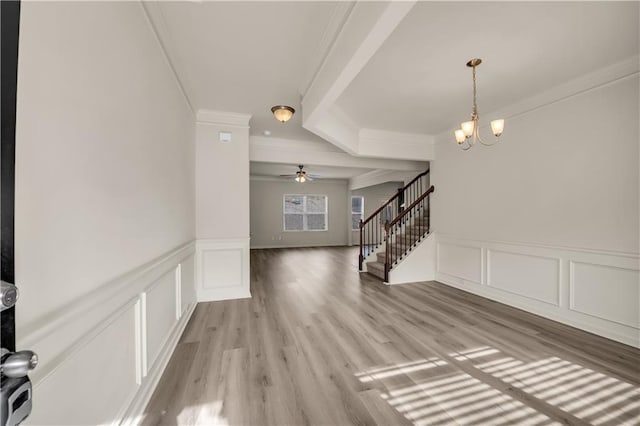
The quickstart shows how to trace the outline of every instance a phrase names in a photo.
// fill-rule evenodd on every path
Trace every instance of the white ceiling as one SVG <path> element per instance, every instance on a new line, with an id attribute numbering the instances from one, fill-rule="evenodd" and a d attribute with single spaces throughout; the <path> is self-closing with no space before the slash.
<path id="1" fill-rule="evenodd" d="M 195 109 L 208 109 L 251 114 L 251 134 L 261 134 L 265 130 L 270 130 L 273 137 L 308 140 L 319 140 L 319 138 L 301 127 L 301 120 L 299 88 L 316 58 L 318 49 L 337 2 L 241 2 L 159 2 L 154 5 L 160 10 L 160 15 L 152 15 L 156 27 L 184 87 Z M 276 104 L 290 105 L 298 111 L 286 125 L 276 121 L 269 109 Z"/>
<path id="2" fill-rule="evenodd" d="M 304 170 L 309 174 L 317 176 L 318 180 L 327 179 L 349 179 L 374 170 L 369 168 L 340 167 L 313 165 L 304 165 Z M 253 176 L 258 176 L 279 177 L 284 174 L 294 174 L 298 169 L 298 164 L 269 163 L 265 162 L 250 162 L 250 174 Z"/>
<path id="3" fill-rule="evenodd" d="M 301 93 L 314 75 L 322 82 L 310 87 L 316 101 L 317 122 L 304 124 L 354 155 L 375 155 L 384 158 L 430 160 L 429 152 L 413 139 L 404 141 L 401 134 L 435 135 L 455 127 L 468 118 L 471 111 L 471 70 L 464 65 L 472 57 L 482 57 L 483 63 L 478 69 L 478 104 L 481 116 L 500 109 L 576 78 L 639 54 L 639 2 L 417 2 L 413 7 L 408 3 L 353 3 L 302 1 L 212 2 L 150 2 L 144 7 L 153 11 L 150 16 L 193 107 L 251 114 L 251 134 L 258 135 L 269 129 L 272 138 L 318 142 L 321 138 L 302 128 Z M 397 132 L 382 154 L 375 150 L 378 142 L 360 138 L 362 128 Z M 289 104 L 298 110 L 292 120 L 284 125 L 276 121 L 269 110 L 274 104 Z M 341 111 L 345 118 L 331 123 L 329 111 Z"/>
<path id="4" fill-rule="evenodd" d="M 371 59 L 337 101 L 343 111 L 361 127 L 416 133 L 436 134 L 449 129 L 468 119 L 471 111 L 472 95 L 471 70 L 464 65 L 472 57 L 481 57 L 484 63 L 477 69 L 478 91 L 478 105 L 480 113 L 493 111 L 579 76 L 638 54 L 638 2 L 428 2 L 419 2 L 414 7 Z"/>

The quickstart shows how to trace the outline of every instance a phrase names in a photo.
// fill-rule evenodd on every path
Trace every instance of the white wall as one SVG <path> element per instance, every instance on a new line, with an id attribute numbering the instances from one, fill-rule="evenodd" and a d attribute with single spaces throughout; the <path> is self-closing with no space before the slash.
<path id="1" fill-rule="evenodd" d="M 199 115 L 196 131 L 196 231 L 197 239 L 249 238 L 249 116 L 237 115 L 223 123 L 224 117 L 217 113 L 213 116 L 201 111 Z M 228 143 L 219 142 L 219 132 L 232 132 L 232 141 Z"/>
<path id="2" fill-rule="evenodd" d="M 193 306 L 194 173 L 194 117 L 156 39 L 140 3 L 78 3 L 23 2 L 21 18 L 17 106 L 16 163 L 16 280 L 22 294 L 17 306 L 18 348 L 37 350 L 42 361 L 32 376 L 35 386 L 34 412 L 29 421 L 35 424 L 95 424 L 119 419 L 135 397 L 138 402 L 158 374 Z M 104 398 L 95 399 L 95 388 Z"/>
<path id="3" fill-rule="evenodd" d="M 364 196 L 364 218 L 366 219 L 386 201 L 396 194 L 398 189 L 404 186 L 404 182 L 389 182 L 351 191 L 350 196 Z M 351 231 L 351 244 L 355 245 L 359 245 L 359 237 L 360 231 Z M 348 208 L 350 209 L 351 205 L 349 204 Z M 352 212 L 349 210 L 348 215 Z"/>
<path id="4" fill-rule="evenodd" d="M 251 178 L 251 248 L 284 247 L 340 246 L 348 244 L 348 227 L 350 211 L 347 206 L 349 194 L 347 180 L 323 181 L 318 180 L 301 184 L 295 182 L 266 180 L 258 178 Z M 283 198 L 284 194 L 319 194 L 328 196 L 328 231 L 283 231 Z"/>
<path id="5" fill-rule="evenodd" d="M 249 115 L 207 110 L 199 110 L 196 128 L 196 224 L 197 244 L 196 267 L 197 295 L 198 301 L 210 301 L 250 297 L 249 276 Z M 220 132 L 231 133 L 231 142 L 220 142 Z"/>
<path id="6" fill-rule="evenodd" d="M 639 241 L 638 106 L 638 76 L 578 95 L 506 121 L 505 132 L 498 144 L 492 147 L 478 146 L 467 152 L 458 149 L 451 132 L 441 139 L 437 149 L 438 159 L 432 168 L 432 182 L 437 188 L 434 194 L 433 219 L 438 231 L 471 238 L 536 243 L 579 248 L 637 253 Z"/>
<path id="7" fill-rule="evenodd" d="M 508 119 L 502 140 L 493 147 L 478 146 L 467 152 L 460 150 L 453 141 L 453 133 L 440 136 L 437 146 L 437 160 L 431 163 L 432 182 L 436 188 L 432 201 L 433 225 L 438 235 L 438 280 L 631 344 L 640 345 L 640 276 L 638 272 L 639 233 L 639 78 L 637 73 L 587 90 Z"/>

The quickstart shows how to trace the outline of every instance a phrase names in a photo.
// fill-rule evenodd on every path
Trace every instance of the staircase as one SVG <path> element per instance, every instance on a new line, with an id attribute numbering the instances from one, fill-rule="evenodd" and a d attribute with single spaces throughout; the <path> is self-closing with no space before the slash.
<path id="1" fill-rule="evenodd" d="M 365 266 L 368 273 L 388 282 L 391 271 L 411 253 L 428 235 L 430 231 L 430 195 L 435 189 L 431 185 L 427 190 L 428 169 L 416 177 L 370 216 L 360 223 L 360 242 L 359 269 L 363 271 Z"/>

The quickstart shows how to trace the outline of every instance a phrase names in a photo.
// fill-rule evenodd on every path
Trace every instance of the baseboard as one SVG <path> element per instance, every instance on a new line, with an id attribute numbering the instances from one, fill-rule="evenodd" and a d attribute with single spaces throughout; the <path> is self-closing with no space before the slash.
<path id="1" fill-rule="evenodd" d="M 230 300 L 251 298 L 251 294 L 243 288 L 239 289 L 234 288 L 226 289 L 223 288 L 208 292 L 198 298 L 198 302 L 208 302 Z"/>
<path id="2" fill-rule="evenodd" d="M 640 347 L 640 319 L 638 315 L 640 304 L 640 274 L 637 254 L 547 246 L 524 243 L 481 241 L 441 235 L 437 235 L 436 266 L 436 280 L 450 286 L 536 314 L 634 347 Z"/>
<path id="3" fill-rule="evenodd" d="M 144 411 L 152 396 L 173 354 L 181 336 L 193 313 L 197 304 L 193 302 L 187 309 L 169 337 L 163 349 L 162 354 L 156 361 L 155 365 L 134 397 L 130 405 L 118 418 L 123 419 L 118 423 L 124 426 L 135 425 L 139 424 L 144 415 Z"/>
<path id="4" fill-rule="evenodd" d="M 354 245 L 342 244 L 330 244 L 316 245 L 300 244 L 296 245 L 295 243 L 291 245 L 256 245 L 258 246 L 251 245 L 249 249 L 276 249 L 280 248 L 284 249 L 289 248 L 312 248 L 333 247 L 349 247 Z"/>

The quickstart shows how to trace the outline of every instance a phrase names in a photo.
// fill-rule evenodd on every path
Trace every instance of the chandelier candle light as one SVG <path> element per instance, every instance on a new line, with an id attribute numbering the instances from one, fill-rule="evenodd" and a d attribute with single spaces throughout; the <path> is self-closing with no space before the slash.
<path id="1" fill-rule="evenodd" d="M 482 60 L 478 58 L 473 58 L 466 65 L 472 68 L 473 82 L 473 109 L 470 122 L 468 121 L 461 123 L 461 129 L 457 129 L 454 133 L 457 142 L 463 150 L 468 150 L 477 142 L 488 146 L 493 145 L 498 142 L 486 143 L 480 138 L 478 121 L 479 117 L 477 107 L 476 82 L 476 67 L 481 64 Z M 491 128 L 494 136 L 499 137 L 503 133 L 504 127 L 504 119 L 498 119 L 490 122 Z M 465 141 L 467 145 L 463 145 Z"/>

